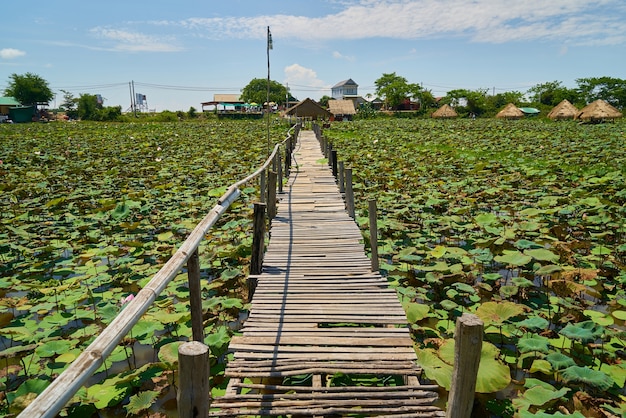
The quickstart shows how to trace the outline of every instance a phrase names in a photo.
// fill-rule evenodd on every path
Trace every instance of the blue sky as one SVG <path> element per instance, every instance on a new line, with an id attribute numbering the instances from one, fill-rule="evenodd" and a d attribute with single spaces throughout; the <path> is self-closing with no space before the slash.
<path id="1" fill-rule="evenodd" d="M 47 80 L 61 102 L 61 89 L 75 93 L 101 94 L 108 106 L 121 105 L 124 111 L 130 104 L 129 81 L 135 81 L 135 92 L 145 94 L 149 109 L 188 110 L 191 105 L 199 110 L 203 101 L 210 101 L 216 93 L 238 93 L 251 79 L 267 77 L 266 32 L 270 25 L 274 48 L 270 53 L 271 78 L 287 85 L 297 99 L 330 95 L 330 86 L 351 77 L 359 86 L 360 95 L 375 94 L 374 81 L 384 73 L 395 72 L 412 83 L 420 83 L 438 97 L 455 88 L 486 88 L 495 93 L 514 90 L 524 92 L 536 84 L 557 80 L 572 88 L 577 78 L 608 76 L 626 79 L 626 2 L 619 0 L 317 0 L 139 1 L 135 0 L 98 2 L 67 0 L 53 1 L 31 0 L 27 3 L 15 1 L 3 2 L 0 44 L 0 94 L 13 74 L 35 73 Z"/>

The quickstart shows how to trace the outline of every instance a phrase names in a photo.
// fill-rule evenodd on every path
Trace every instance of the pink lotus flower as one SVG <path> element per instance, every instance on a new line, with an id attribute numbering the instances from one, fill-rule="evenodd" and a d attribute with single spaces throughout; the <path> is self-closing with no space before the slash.
<path id="1" fill-rule="evenodd" d="M 130 294 L 126 297 L 121 299 L 120 301 L 120 305 L 123 306 L 128 303 L 132 301 L 134 299 L 134 295 L 133 294 Z"/>

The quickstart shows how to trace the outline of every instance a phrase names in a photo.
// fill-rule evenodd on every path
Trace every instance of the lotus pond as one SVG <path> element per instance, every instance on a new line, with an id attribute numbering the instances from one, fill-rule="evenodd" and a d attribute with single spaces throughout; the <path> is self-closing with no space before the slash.
<path id="1" fill-rule="evenodd" d="M 420 121 L 394 119 L 335 124 L 324 133 L 337 151 L 339 160 L 352 167 L 358 221 L 367 237 L 367 200 L 378 200 L 379 253 L 390 282 L 398 291 L 412 327 L 418 358 L 426 377 L 449 391 L 453 355 L 455 319 L 464 312 L 476 313 L 486 324 L 477 391 L 483 394 L 475 408 L 476 416 L 585 416 L 621 416 L 625 415 L 626 343 L 626 162 L 626 124 L 582 125 L 535 120 L 507 121 L 488 120 Z"/>
<path id="2" fill-rule="evenodd" d="M 358 220 L 367 242 L 367 199 L 378 199 L 381 268 L 400 295 L 413 331 L 418 356 L 426 377 L 441 386 L 444 401 L 450 382 L 455 318 L 465 312 L 477 313 L 485 323 L 485 338 L 479 374 L 477 416 L 621 416 L 625 409 L 626 236 L 626 123 L 586 126 L 564 122 L 475 120 L 447 121 L 384 119 L 335 124 L 324 132 L 338 151 L 338 158 L 353 167 Z M 68 123 L 0 125 L 0 390 L 0 415 L 9 416 L 18 412 L 80 353 L 154 274 L 223 192 L 223 187 L 253 171 L 267 154 L 265 124 L 261 121 L 206 121 L 190 123 L 144 123 L 122 124 Z M 172 416 L 175 412 L 177 345 L 191 335 L 185 273 L 178 276 L 92 379 L 61 414 L 65 416 Z M 246 308 L 246 278 L 251 244 L 251 203 L 259 193 L 252 183 L 209 235 L 200 250 L 206 333 L 212 356 L 212 391 L 218 396 L 224 389 L 223 369 L 227 344 Z M 283 140 L 287 126 L 277 124 L 272 127 L 272 140 Z"/>
<path id="3" fill-rule="evenodd" d="M 0 338 L 0 416 L 17 413 L 79 354 L 158 270 L 225 191 L 225 187 L 251 173 L 264 161 L 267 152 L 266 125 L 260 121 L 205 122 L 201 123 L 145 123 L 121 124 L 67 123 L 0 125 L 0 324 L 2 331 Z M 70 416 L 108 416 L 159 413 L 170 415 L 175 409 L 174 371 L 179 341 L 188 339 L 190 318 L 186 274 L 178 276 L 96 374 L 88 388 L 80 391 L 63 414 Z M 251 203 L 259 193 L 252 183 L 207 237 L 200 250 L 207 338 L 214 357 L 222 356 L 246 300 L 245 278 L 251 246 Z M 271 137 L 282 140 L 288 128 L 275 124 Z M 219 371 L 214 369 L 214 387 L 219 390 Z"/>

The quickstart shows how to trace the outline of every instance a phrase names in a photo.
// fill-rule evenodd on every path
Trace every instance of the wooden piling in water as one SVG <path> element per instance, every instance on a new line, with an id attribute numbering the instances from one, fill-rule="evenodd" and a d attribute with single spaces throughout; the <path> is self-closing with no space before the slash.
<path id="1" fill-rule="evenodd" d="M 178 417 L 182 418 L 188 418 L 207 417 L 209 413 L 210 402 L 209 371 L 209 347 L 202 343 L 194 341 L 181 344 L 178 349 L 179 371 L 179 382 L 177 396 Z"/>

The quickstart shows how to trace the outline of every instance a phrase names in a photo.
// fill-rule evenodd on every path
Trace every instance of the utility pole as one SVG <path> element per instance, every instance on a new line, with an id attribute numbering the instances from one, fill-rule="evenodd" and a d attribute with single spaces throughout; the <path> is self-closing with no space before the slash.
<path id="1" fill-rule="evenodd" d="M 269 158 L 270 152 L 270 121 L 271 117 L 270 106 L 270 56 L 269 52 L 273 47 L 272 36 L 270 31 L 270 27 L 268 25 L 267 30 L 267 94 L 266 98 L 267 110 L 267 154 Z"/>

